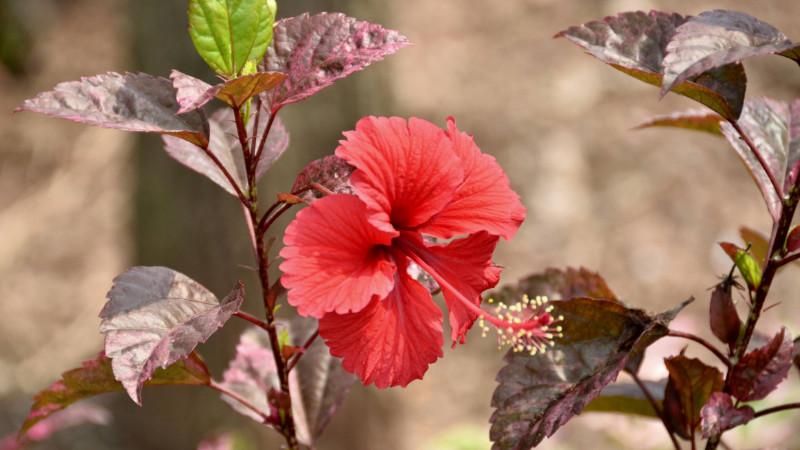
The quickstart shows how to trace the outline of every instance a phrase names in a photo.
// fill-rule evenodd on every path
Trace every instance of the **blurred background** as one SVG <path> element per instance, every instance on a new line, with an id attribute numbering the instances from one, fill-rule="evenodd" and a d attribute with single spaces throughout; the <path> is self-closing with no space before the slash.
<path id="1" fill-rule="evenodd" d="M 800 41 L 800 3 L 787 0 L 744 1 L 549 0 L 327 1 L 279 1 L 279 17 L 333 10 L 398 31 L 416 44 L 302 102 L 282 109 L 281 118 L 291 135 L 291 147 L 261 184 L 262 199 L 290 189 L 299 170 L 315 159 L 332 153 L 341 135 L 365 115 L 418 116 L 444 127 L 448 115 L 457 118 L 459 129 L 473 134 L 480 148 L 498 159 L 529 212 L 513 242 L 500 244 L 494 260 L 505 267 L 501 285 L 550 267 L 584 266 L 601 274 L 618 296 L 634 306 L 659 313 L 694 295 L 698 299 L 673 322 L 675 328 L 707 336 L 708 290 L 731 265 L 716 243 L 738 240 L 738 227 L 747 226 L 768 233 L 771 224 L 760 194 L 732 150 L 721 138 L 682 130 L 630 130 L 652 116 L 700 106 L 672 93 L 659 102 L 658 90 L 607 67 L 564 39 L 550 39 L 561 29 L 625 11 L 654 9 L 690 15 L 717 8 L 746 11 Z M 16 431 L 27 414 L 33 394 L 51 385 L 64 372 L 95 356 L 102 346 L 97 317 L 114 276 L 135 265 L 164 265 L 184 273 L 222 296 L 241 278 L 249 288 L 244 309 L 259 315 L 258 283 L 243 266 L 252 262 L 241 212 L 234 199 L 207 180 L 168 159 L 158 138 L 74 124 L 27 112 L 10 115 L 22 101 L 61 82 L 105 72 L 139 71 L 166 77 L 173 68 L 213 82 L 213 74 L 196 55 L 186 29 L 186 0 L 0 0 L 0 318 L 0 436 Z M 488 449 L 489 404 L 503 352 L 474 332 L 465 345 L 450 350 L 421 379 L 402 389 L 379 390 L 357 384 L 318 444 L 318 449 Z M 255 448 L 278 448 L 277 434 L 233 413 L 213 392 L 195 388 L 153 388 L 144 391 L 142 409 L 121 394 L 107 394 L 94 400 L 112 410 L 114 419 L 109 427 L 87 426 L 61 433 L 36 448 L 192 449 L 208 433 L 235 430 Z M 668 436 L 656 421 L 589 412 L 569 423 L 540 448 L 670 448 Z M 792 62 L 775 56 L 747 62 L 749 93 L 787 100 L 800 95 L 800 75 Z M 736 430 L 725 440 L 733 447 L 800 446 L 796 432 L 797 412 L 760 419 L 745 431 Z M 776 282 L 771 298 L 777 305 L 764 315 L 761 331 L 773 335 L 783 323 L 797 337 L 800 315 L 796 306 L 800 269 L 788 267 Z M 198 349 L 219 379 L 245 325 L 234 320 Z M 666 376 L 661 359 L 686 347 L 686 342 L 663 339 L 648 351 L 642 376 L 654 380 Z M 795 370 L 770 405 L 800 395 Z M 686 354 L 707 358 L 708 354 L 691 346 Z M 292 218 L 288 213 L 276 232 Z"/>

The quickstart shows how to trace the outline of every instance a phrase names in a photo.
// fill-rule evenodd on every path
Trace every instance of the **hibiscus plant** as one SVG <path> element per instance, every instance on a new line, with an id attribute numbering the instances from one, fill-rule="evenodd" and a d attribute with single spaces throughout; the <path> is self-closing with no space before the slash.
<path id="1" fill-rule="evenodd" d="M 188 276 L 165 267 L 134 267 L 115 278 L 100 316 L 106 346 L 97 356 L 38 394 L 17 438 L 20 446 L 47 434 L 57 412 L 82 399 L 110 391 L 125 392 L 138 404 L 144 386 L 190 385 L 214 388 L 234 410 L 278 431 L 291 449 L 311 447 L 356 380 L 384 389 L 422 379 L 429 366 L 442 356 L 444 316 L 432 296 L 443 296 L 453 347 L 464 342 L 475 322 L 484 333 L 494 327 L 501 343 L 510 345 L 494 396 L 490 435 L 495 448 L 531 448 L 583 410 L 639 414 L 661 419 L 677 449 L 679 437 L 695 443 L 700 429 L 709 449 L 717 447 L 723 432 L 767 413 L 800 406 L 792 403 L 758 411 L 746 403 L 766 397 L 786 376 L 792 364 L 793 342 L 784 328 L 764 343 L 754 344 L 754 331 L 777 270 L 800 257 L 800 230 L 790 227 L 800 194 L 800 101 L 745 100 L 744 58 L 774 53 L 800 62 L 800 49 L 774 28 L 743 13 L 718 10 L 690 17 L 658 12 L 622 14 L 559 32 L 598 59 L 636 78 L 696 100 L 709 108 L 655 118 L 644 125 L 689 128 L 725 136 L 760 187 L 774 224 L 769 238 L 748 230 L 743 244 L 722 243 L 732 260 L 732 271 L 714 288 L 710 302 L 710 328 L 724 348 L 667 325 L 691 299 L 657 316 L 625 305 L 597 274 L 585 269 L 549 269 L 487 294 L 498 284 L 501 267 L 491 259 L 499 239 L 511 240 L 527 214 L 501 167 L 448 117 L 443 128 L 419 118 L 365 117 L 346 133 L 333 154 L 311 163 L 273 203 L 258 192 L 258 182 L 289 145 L 289 134 L 277 116 L 280 110 L 410 44 L 398 32 L 332 12 L 275 20 L 275 0 L 188 0 L 189 31 L 198 53 L 221 79 L 214 85 L 174 70 L 168 79 L 137 73 L 107 73 L 60 84 L 17 108 L 93 125 L 162 135 L 167 154 L 212 181 L 236 198 L 245 217 L 260 285 L 247 290 L 258 293 L 264 312 L 257 317 L 241 311 L 246 289 L 240 281 L 221 299 Z M 688 339 L 712 351 L 715 365 L 681 354 L 665 359 L 668 379 L 646 385 L 637 374 L 646 348 L 664 335 Z M 222 379 L 215 380 L 195 349 L 234 316 L 250 322 Z M 283 233 L 283 245 L 274 264 L 274 221 L 292 208 L 301 208 Z M 611 394 L 606 389 L 624 370 L 634 381 Z M 284 301 L 296 311 L 296 319 L 279 321 L 274 313 Z M 733 294 L 743 298 L 748 311 L 742 323 Z M 205 108 L 217 100 L 224 103 L 207 116 Z"/>

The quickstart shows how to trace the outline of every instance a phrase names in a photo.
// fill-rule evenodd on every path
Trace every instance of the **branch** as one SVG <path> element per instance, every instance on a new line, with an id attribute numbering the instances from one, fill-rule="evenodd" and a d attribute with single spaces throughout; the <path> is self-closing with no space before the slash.
<path id="1" fill-rule="evenodd" d="M 269 325 L 262 321 L 246 313 L 239 311 L 233 314 L 234 315 L 252 323 L 256 325 L 265 330 L 269 330 Z"/>
<path id="2" fill-rule="evenodd" d="M 631 371 L 630 374 L 645 396 L 650 403 L 657 415 L 662 422 L 676 450 L 682 449 L 674 434 L 670 429 L 663 414 L 656 401 L 640 378 L 635 373 Z"/>
<path id="3" fill-rule="evenodd" d="M 699 343 L 710 351 L 726 365 L 729 369 L 732 365 L 731 361 L 721 352 L 709 342 L 700 337 L 690 333 L 687 333 L 670 329 L 667 336 L 687 339 Z"/>
<path id="4" fill-rule="evenodd" d="M 754 418 L 781 411 L 792 409 L 800 409 L 800 403 L 789 403 L 791 404 L 786 404 L 773 407 L 765 409 L 755 413 Z"/>
<path id="5" fill-rule="evenodd" d="M 313 343 L 319 334 L 318 328 L 309 338 L 306 342 L 302 347 L 302 352 L 296 353 L 292 360 L 287 363 L 287 373 L 290 372 L 297 363 L 302 355 Z"/>
<path id="6" fill-rule="evenodd" d="M 208 157 L 212 159 L 216 166 L 220 169 L 223 174 L 228 180 L 235 191 L 242 205 L 243 205 L 249 208 L 250 204 L 248 200 L 243 193 L 240 188 L 231 175 L 214 154 L 206 147 L 202 147 L 202 149 Z"/>
<path id="7" fill-rule="evenodd" d="M 214 384 L 213 380 L 209 386 L 213 389 L 218 391 L 232 398 L 246 407 L 250 409 L 260 416 L 263 420 L 262 424 L 263 423 L 271 423 L 273 422 L 269 416 L 245 399 L 240 396 L 236 393 L 227 389 L 224 387 L 215 383 Z"/>

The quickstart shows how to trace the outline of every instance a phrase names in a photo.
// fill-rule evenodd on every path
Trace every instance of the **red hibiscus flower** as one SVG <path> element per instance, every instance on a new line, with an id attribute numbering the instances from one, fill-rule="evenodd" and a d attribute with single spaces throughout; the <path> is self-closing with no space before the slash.
<path id="1" fill-rule="evenodd" d="M 433 301 L 430 292 L 407 273 L 413 260 L 438 282 L 447 305 L 454 344 L 464 342 L 465 333 L 479 317 L 493 325 L 530 334 L 531 327 L 551 323 L 537 316 L 533 325 L 493 316 L 480 309 L 482 292 L 498 284 L 500 270 L 491 260 L 499 236 L 510 240 L 525 217 L 526 211 L 494 157 L 482 154 L 470 136 L 457 130 L 454 119 L 449 118 L 447 131 L 421 119 L 383 118 L 368 117 L 358 121 L 355 131 L 347 132 L 335 154 L 357 168 L 349 178 L 356 195 L 336 194 L 322 198 L 298 213 L 296 219 L 287 227 L 282 252 L 282 283 L 288 290 L 288 301 L 301 315 L 319 318 L 319 332 L 334 356 L 343 358 L 344 368 L 380 388 L 401 385 L 422 377 L 430 364 L 442 355 L 442 312 Z M 444 244 L 426 242 L 424 235 L 445 239 L 463 236 Z"/>

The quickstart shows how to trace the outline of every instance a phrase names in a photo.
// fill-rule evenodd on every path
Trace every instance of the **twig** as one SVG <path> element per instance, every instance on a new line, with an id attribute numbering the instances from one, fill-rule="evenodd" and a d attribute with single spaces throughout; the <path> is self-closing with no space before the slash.
<path id="1" fill-rule="evenodd" d="M 246 313 L 239 311 L 233 314 L 256 325 L 265 330 L 269 330 L 269 325 L 266 323 Z"/>
<path id="2" fill-rule="evenodd" d="M 212 389 L 216 390 L 232 398 L 257 414 L 261 417 L 263 421 L 262 423 L 272 423 L 270 416 L 265 413 L 248 401 L 234 392 L 229 390 L 221 385 L 217 384 L 212 381 L 209 385 Z"/>
<path id="3" fill-rule="evenodd" d="M 756 146 L 748 136 L 743 131 L 736 120 L 729 120 L 729 122 L 734 128 L 750 149 L 759 162 L 762 168 L 768 177 L 778 197 L 782 199 L 783 197 L 783 190 L 778 183 L 768 166 L 766 162 L 762 157 Z"/>
<path id="4" fill-rule="evenodd" d="M 307 340 L 305 344 L 301 347 L 302 351 L 295 354 L 290 362 L 287 363 L 287 373 L 291 371 L 297 363 L 302 355 L 313 343 L 319 334 L 318 328 Z"/>
<path id="5" fill-rule="evenodd" d="M 676 450 L 680 450 L 681 448 L 674 434 L 668 425 L 662 411 L 654 397 L 650 393 L 646 386 L 635 372 L 629 372 L 635 382 L 639 387 L 653 408 L 655 412 L 664 425 L 667 432 Z"/>
<path id="6" fill-rule="evenodd" d="M 789 403 L 791 404 L 786 404 L 773 407 L 765 409 L 755 413 L 754 418 L 781 411 L 792 409 L 800 409 L 800 403 Z"/>
<path id="7" fill-rule="evenodd" d="M 687 339 L 699 343 L 713 353 L 718 358 L 729 368 L 733 365 L 731 362 L 726 356 L 710 343 L 702 338 L 693 334 L 670 329 L 667 336 Z"/>

